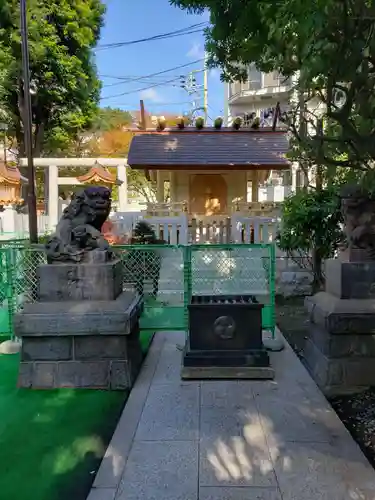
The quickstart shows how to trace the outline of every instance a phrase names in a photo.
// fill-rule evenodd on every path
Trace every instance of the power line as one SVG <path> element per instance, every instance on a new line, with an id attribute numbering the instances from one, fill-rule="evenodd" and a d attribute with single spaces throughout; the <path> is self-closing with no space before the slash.
<path id="1" fill-rule="evenodd" d="M 151 78 L 147 75 L 138 75 L 118 76 L 110 75 L 100 75 L 101 78 L 117 80 L 128 82 L 126 81 L 137 81 L 146 79 Z M 151 79 L 161 79 L 165 78 L 165 75 L 159 75 L 161 76 L 156 76 Z M 179 74 L 176 74 L 172 75 L 168 75 L 168 77 L 176 77 L 182 76 Z"/>
<path id="2" fill-rule="evenodd" d="M 96 51 L 105 50 L 124 47 L 125 46 L 129 46 L 141 43 L 153 41 L 164 40 L 172 38 L 177 37 L 183 36 L 196 33 L 199 33 L 203 31 L 203 29 L 196 29 L 198 30 L 193 30 L 182 33 L 170 35 L 169 36 L 157 37 L 140 40 L 129 42 L 125 42 L 113 44 L 109 46 L 103 47 L 98 47 L 94 50 Z"/>
<path id="3" fill-rule="evenodd" d="M 152 108 L 152 107 L 171 106 L 177 105 L 190 104 L 190 101 L 182 101 L 180 102 L 173 102 L 155 103 L 149 104 L 148 107 Z M 126 107 L 130 107 L 136 105 L 133 103 L 122 103 L 120 104 L 116 104 L 117 107 L 121 107 L 119 106 Z"/>
<path id="4" fill-rule="evenodd" d="M 112 48 L 116 48 L 126 46 L 147 42 L 171 38 L 176 37 L 203 31 L 203 26 L 207 25 L 207 23 L 198 23 L 188 27 L 170 32 L 165 33 L 144 38 L 123 42 L 112 43 L 103 45 L 98 45 L 97 50 L 104 50 Z"/>
<path id="5" fill-rule="evenodd" d="M 104 45 L 99 44 L 98 47 L 103 48 L 110 47 L 114 45 L 118 45 L 120 43 L 126 43 L 124 44 L 132 43 L 136 43 L 148 40 L 151 40 L 160 37 L 167 36 L 184 32 L 188 30 L 193 29 L 207 25 L 207 22 L 200 22 L 202 23 L 197 23 L 190 26 L 169 32 L 164 33 L 141 39 L 137 39 L 132 41 L 122 42 L 116 42 L 108 44 L 102 44 Z"/>
<path id="6" fill-rule="evenodd" d="M 102 100 L 106 99 L 110 99 L 127 95 L 140 92 L 151 89 L 156 87 L 163 86 L 169 83 L 174 82 L 177 80 L 175 79 L 149 86 L 138 89 L 132 91 L 124 92 L 122 93 L 109 96 L 102 97 Z"/>
<path id="7" fill-rule="evenodd" d="M 119 82 L 116 82 L 102 85 L 102 88 L 114 87 L 116 86 L 125 85 L 133 83 L 137 81 L 151 85 L 157 84 L 162 82 L 162 80 L 157 81 L 157 77 L 152 78 L 146 76 L 142 77 L 128 77 L 130 78 L 122 77 L 110 77 L 112 78 L 116 78 L 120 80 Z M 175 78 L 176 81 L 180 80 L 181 84 L 184 77 L 185 79 L 185 75 L 176 75 Z M 203 72 L 205 70 L 195 70 L 195 74 Z M 165 78 L 165 75 L 159 75 L 159 78 Z M 173 76 L 175 75 L 170 75 Z"/>
<path id="8" fill-rule="evenodd" d="M 102 88 L 106 88 L 113 87 L 121 85 L 131 84 L 135 82 L 132 81 L 123 81 L 119 82 L 103 85 Z M 163 81 L 157 81 L 159 82 L 144 80 L 142 80 L 142 84 L 143 83 L 151 85 L 155 85 L 161 83 L 163 83 Z M 176 76 L 175 81 L 177 81 L 180 79 L 177 77 Z"/>
<path id="9" fill-rule="evenodd" d="M 134 78 L 130 78 L 125 76 L 123 77 L 107 75 L 99 75 L 101 79 L 102 78 L 109 78 L 122 79 L 130 82 L 131 81 L 133 82 L 145 80 L 143 79 L 148 78 L 152 78 L 166 73 L 184 68 L 201 62 L 204 61 L 204 57 L 200 59 L 196 60 L 186 64 L 178 66 L 165 70 L 147 75 L 142 76 Z"/>

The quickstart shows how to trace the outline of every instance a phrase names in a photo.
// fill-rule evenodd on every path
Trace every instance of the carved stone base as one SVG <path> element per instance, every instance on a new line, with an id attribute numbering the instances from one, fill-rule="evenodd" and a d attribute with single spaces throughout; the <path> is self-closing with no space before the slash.
<path id="1" fill-rule="evenodd" d="M 38 293 L 38 298 L 40 302 L 77 301 L 83 300 L 88 301 L 115 300 L 122 293 L 123 268 L 122 263 L 119 259 L 103 263 L 83 263 L 79 264 L 69 263 L 62 263 L 42 265 L 38 266 L 37 275 L 39 284 Z"/>
<path id="2" fill-rule="evenodd" d="M 138 373 L 142 359 L 142 355 L 138 332 L 134 331 L 130 336 L 106 336 L 101 338 L 97 336 L 77 337 L 77 336 L 33 338 L 25 338 L 22 345 L 20 369 L 18 380 L 18 387 L 39 389 L 72 387 L 77 388 L 89 388 L 118 390 L 131 388 Z"/>
<path id="3" fill-rule="evenodd" d="M 142 352 L 139 337 L 139 318 L 142 308 L 142 301 L 133 294 L 125 292 L 114 301 L 82 301 L 77 303 L 67 302 L 56 302 L 28 304 L 23 311 L 15 316 L 15 333 L 22 338 L 21 361 L 18 382 L 19 387 L 42 389 L 47 389 L 67 387 L 104 389 L 108 390 L 131 389 L 142 362 Z"/>
<path id="4" fill-rule="evenodd" d="M 304 352 L 304 358 L 308 368 L 316 382 L 324 393 L 330 396 L 357 392 L 375 384 L 375 341 L 373 337 L 375 330 L 375 299 L 342 299 L 325 292 L 320 292 L 314 296 L 306 298 L 305 304 L 310 314 L 310 334 L 306 342 Z"/>
<path id="5" fill-rule="evenodd" d="M 366 345 L 364 349 L 368 354 L 372 353 L 372 355 L 365 356 L 361 349 L 361 336 L 349 336 L 345 340 L 345 345 L 341 345 L 341 338 L 332 339 L 331 335 L 317 328 L 314 337 L 319 336 L 321 341 L 324 343 L 326 352 L 322 352 L 319 346 L 315 343 L 313 334 L 306 341 L 304 351 L 304 358 L 308 368 L 315 381 L 325 395 L 330 396 L 335 396 L 359 392 L 375 385 L 375 375 L 374 371 L 375 361 L 375 343 L 371 336 L 367 339 L 372 343 Z"/>
<path id="6" fill-rule="evenodd" d="M 315 296 L 305 298 L 305 305 L 310 315 L 310 321 L 322 328 L 332 335 L 345 335 L 349 334 L 360 335 L 371 335 L 375 334 L 375 299 L 341 299 L 327 292 L 319 292 Z"/>
<path id="7" fill-rule="evenodd" d="M 326 292 L 342 299 L 375 299 L 375 262 L 344 262 L 338 259 L 330 259 L 325 262 L 326 284 Z"/>

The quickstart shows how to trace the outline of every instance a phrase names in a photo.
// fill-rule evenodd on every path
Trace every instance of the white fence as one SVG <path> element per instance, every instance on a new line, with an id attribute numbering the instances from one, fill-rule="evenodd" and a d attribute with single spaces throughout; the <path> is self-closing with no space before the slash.
<path id="1" fill-rule="evenodd" d="M 138 221 L 145 220 L 151 225 L 157 237 L 171 244 L 208 243 L 266 243 L 274 241 L 279 223 L 278 219 L 274 217 L 253 217 L 235 214 L 230 217 L 211 216 L 189 219 L 187 215 L 171 216 L 164 217 L 147 215 L 143 212 L 114 212 L 110 217 L 113 227 L 114 236 L 131 236 L 133 230 Z M 0 239 L 23 238 L 28 237 L 28 214 L 18 214 L 14 209 L 5 209 L 0 215 Z M 40 235 L 51 232 L 48 215 L 38 215 L 38 231 Z"/>
<path id="2" fill-rule="evenodd" d="M 0 239 L 21 238 L 27 237 L 29 233 L 29 229 L 28 214 L 20 214 L 11 208 L 5 208 L 3 212 L 0 212 Z M 39 234 L 41 235 L 49 231 L 49 218 L 45 215 L 38 215 L 37 221 Z"/>
<path id="3" fill-rule="evenodd" d="M 267 243 L 275 241 L 278 228 L 278 221 L 276 218 L 256 217 L 249 217 L 237 215 L 233 215 L 231 218 L 231 231 L 232 241 L 236 243 Z"/>
<path id="4" fill-rule="evenodd" d="M 133 229 L 139 220 L 145 220 L 151 225 L 155 232 L 158 239 L 162 239 L 171 244 L 204 243 L 228 243 L 232 242 L 241 243 L 268 243 L 274 241 L 276 236 L 279 223 L 277 218 L 254 217 L 240 216 L 236 214 L 231 217 L 219 217 L 212 216 L 203 217 L 199 219 L 194 218 L 189 222 L 188 217 L 184 215 L 173 217 L 147 216 L 145 213 L 137 212 L 139 213 L 116 213 L 111 217 L 114 227 L 114 232 L 116 236 L 125 235 L 131 235 Z"/>

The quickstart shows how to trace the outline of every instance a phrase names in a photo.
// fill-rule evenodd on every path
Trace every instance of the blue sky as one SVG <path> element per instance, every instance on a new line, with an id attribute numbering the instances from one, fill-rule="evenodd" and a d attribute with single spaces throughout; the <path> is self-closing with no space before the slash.
<path id="1" fill-rule="evenodd" d="M 192 70 L 203 68 L 203 61 L 179 70 L 171 71 L 146 82 L 122 82 L 118 77 L 128 77 L 135 78 L 159 72 L 204 58 L 204 35 L 200 32 L 164 40 L 147 42 L 123 47 L 97 50 L 97 59 L 98 71 L 103 83 L 101 105 L 130 110 L 139 109 L 139 99 L 143 98 L 147 110 L 155 114 L 188 112 L 191 107 L 188 94 L 181 88 L 178 80 L 168 84 L 164 83 Z M 106 0 L 107 11 L 100 44 L 103 45 L 139 39 L 177 30 L 208 20 L 208 15 L 201 16 L 189 15 L 184 11 L 170 5 L 168 0 Z M 217 70 L 209 72 L 208 81 L 208 114 L 212 119 L 223 114 L 223 87 Z M 197 74 L 197 83 L 203 83 L 203 72 Z M 158 86 L 141 91 L 137 90 L 152 86 L 150 84 L 158 84 Z"/>

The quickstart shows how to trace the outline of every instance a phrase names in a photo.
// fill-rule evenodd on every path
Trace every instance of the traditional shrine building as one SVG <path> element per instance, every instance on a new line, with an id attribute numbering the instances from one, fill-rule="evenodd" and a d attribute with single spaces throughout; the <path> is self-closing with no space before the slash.
<path id="1" fill-rule="evenodd" d="M 223 128 L 218 130 L 214 128 L 204 128 L 200 130 L 190 127 L 180 130 L 174 129 L 138 131 L 132 141 L 128 157 L 128 164 L 133 169 L 144 170 L 157 183 L 157 203 L 149 206 L 149 212 L 156 212 L 165 210 L 166 201 L 165 196 L 167 183 L 169 190 L 169 200 L 167 204 L 174 216 L 180 211 L 188 213 L 189 217 L 230 216 L 234 212 L 244 212 L 251 215 L 268 215 L 274 208 L 274 202 L 258 202 L 258 187 L 267 179 L 272 171 L 291 170 L 291 165 L 285 156 L 289 146 L 285 131 L 266 129 L 243 129 Z M 248 202 L 248 188 L 251 184 L 251 202 Z"/>

